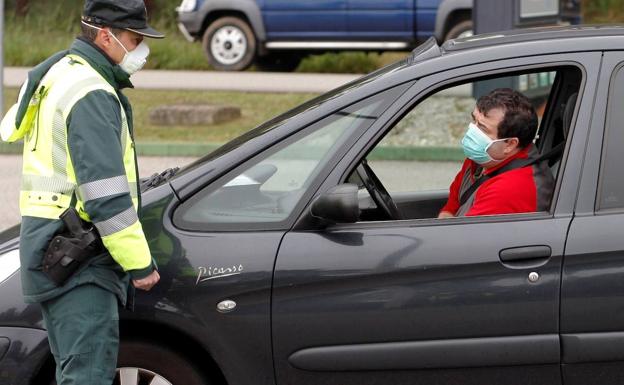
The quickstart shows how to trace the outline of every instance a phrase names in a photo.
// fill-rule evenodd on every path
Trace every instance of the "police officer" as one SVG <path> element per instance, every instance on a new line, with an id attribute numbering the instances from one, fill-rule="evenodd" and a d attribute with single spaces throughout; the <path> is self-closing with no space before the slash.
<path id="1" fill-rule="evenodd" d="M 132 86 L 129 78 L 145 64 L 149 50 L 143 38 L 161 38 L 165 36 L 148 26 L 146 10 L 143 0 L 86 0 L 81 22 L 82 34 L 67 51 L 57 53 L 34 68 L 20 91 L 19 99 L 2 120 L 0 131 L 3 140 L 11 142 L 24 139 L 23 175 L 20 196 L 21 225 L 20 250 L 23 291 L 26 302 L 41 304 L 51 350 L 56 361 L 56 380 L 59 385 L 110 385 L 114 379 L 119 343 L 118 318 L 118 303 L 126 305 L 131 282 L 135 288 L 148 290 L 160 280 L 137 213 L 140 207 L 131 105 L 120 89 Z M 64 284 L 57 284 L 46 275 L 42 265 L 42 259 L 53 237 L 66 231 L 59 217 L 69 207 L 75 207 L 84 222 L 95 227 L 101 238 L 100 250 L 80 264 L 79 268 Z"/>

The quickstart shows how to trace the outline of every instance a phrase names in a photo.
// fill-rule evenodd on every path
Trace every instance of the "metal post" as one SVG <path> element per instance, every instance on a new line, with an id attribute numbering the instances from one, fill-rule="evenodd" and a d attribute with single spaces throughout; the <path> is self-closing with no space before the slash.
<path id="1" fill-rule="evenodd" d="M 0 0 L 0 116 L 4 116 L 4 0 Z"/>

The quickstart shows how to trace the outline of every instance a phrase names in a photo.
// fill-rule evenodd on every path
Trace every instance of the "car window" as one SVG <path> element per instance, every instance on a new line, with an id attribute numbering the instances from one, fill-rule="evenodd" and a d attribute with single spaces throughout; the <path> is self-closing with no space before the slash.
<path id="1" fill-rule="evenodd" d="M 266 134 L 276 129 L 300 114 L 316 108 L 329 100 L 336 98 L 348 92 L 353 92 L 358 88 L 363 86 L 377 79 L 391 74 L 411 64 L 410 60 L 404 60 L 389 65 L 328 92 L 308 101 L 303 104 L 292 109 L 256 127 L 216 149 L 212 152 L 184 167 L 178 173 L 179 176 L 199 166 L 204 163 L 221 156 L 239 147 L 248 141 Z"/>
<path id="2" fill-rule="evenodd" d="M 621 144 L 624 143 L 624 109 L 621 107 L 624 100 L 624 68 L 621 67 L 616 70 L 611 82 L 608 112 L 606 124 L 606 130 L 603 147 L 603 151 L 600 175 L 597 209 L 599 211 L 618 209 L 624 208 L 624 179 L 621 174 L 621 168 L 624 163 L 624 153 L 621 149 Z"/>
<path id="3" fill-rule="evenodd" d="M 369 167 L 394 201 L 403 219 L 435 218 L 449 197 L 449 187 L 462 167 L 465 156 L 461 146 L 462 139 L 468 128 L 478 98 L 496 88 L 511 88 L 524 94 L 536 110 L 539 128 L 533 142 L 534 147 L 538 153 L 545 154 L 552 150 L 559 152 L 547 160 L 552 176 L 557 176 L 564 144 L 571 124 L 569 111 L 574 111 L 582 74 L 575 66 L 513 73 L 508 75 L 474 80 L 435 92 L 418 103 L 402 117 L 368 153 L 365 159 Z M 356 168 L 347 181 L 359 184 L 362 220 L 377 220 L 388 219 L 374 210 L 380 210 L 359 176 Z M 555 87 L 559 76 L 559 86 Z M 569 112 L 565 114 L 567 105 Z"/>
<path id="4" fill-rule="evenodd" d="M 214 183 L 198 193 L 182 205 L 174 214 L 174 222 L 178 227 L 189 230 L 222 229 L 267 228 L 266 223 L 280 223 L 288 217 L 318 174 L 351 134 L 367 129 L 397 96 L 395 89 L 385 92 L 330 115 L 286 141 L 275 146 L 219 181 Z"/>

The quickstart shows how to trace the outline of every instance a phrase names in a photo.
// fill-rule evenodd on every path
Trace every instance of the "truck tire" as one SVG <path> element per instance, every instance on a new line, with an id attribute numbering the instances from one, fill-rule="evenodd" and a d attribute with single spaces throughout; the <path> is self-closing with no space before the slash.
<path id="1" fill-rule="evenodd" d="M 462 37 L 468 37 L 473 35 L 474 33 L 473 23 L 472 20 L 464 20 L 459 22 L 450 28 L 445 37 L 445 41 L 447 40 L 454 39 Z"/>
<path id="2" fill-rule="evenodd" d="M 178 385 L 178 384 L 191 385 L 209 385 L 209 382 L 204 379 L 197 368 L 184 357 L 174 351 L 159 345 L 138 341 L 121 341 L 118 362 L 117 374 L 113 385 L 119 385 L 121 376 L 125 376 L 123 384 L 132 385 L 148 384 L 152 383 Z"/>
<path id="3" fill-rule="evenodd" d="M 214 69 L 225 71 L 241 71 L 246 69 L 253 63 L 256 52 L 256 38 L 253 31 L 247 22 L 237 17 L 231 17 L 229 16 L 220 18 L 211 23 L 204 33 L 203 40 L 203 47 L 209 63 Z"/>

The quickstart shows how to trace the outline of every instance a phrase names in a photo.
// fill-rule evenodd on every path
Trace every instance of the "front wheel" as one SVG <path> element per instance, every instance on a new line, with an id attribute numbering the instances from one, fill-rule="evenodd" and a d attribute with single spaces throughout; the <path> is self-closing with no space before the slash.
<path id="1" fill-rule="evenodd" d="M 237 17 L 222 17 L 213 22 L 206 30 L 203 37 L 203 45 L 204 51 L 211 66 L 217 70 L 230 71 L 242 71 L 249 67 L 254 61 L 256 50 L 256 38 L 249 24 Z"/>
<path id="2" fill-rule="evenodd" d="M 116 375 L 112 385 L 211 385 L 208 381 L 204 379 L 196 367 L 181 355 L 169 349 L 159 345 L 138 341 L 125 341 L 121 340 Z M 56 385 L 56 381 L 52 380 L 51 385 Z"/>
<path id="3" fill-rule="evenodd" d="M 146 384 L 169 385 L 209 385 L 192 363 L 179 354 L 167 348 L 161 346 L 140 341 L 121 341 L 117 373 L 113 385 L 139 385 Z"/>

